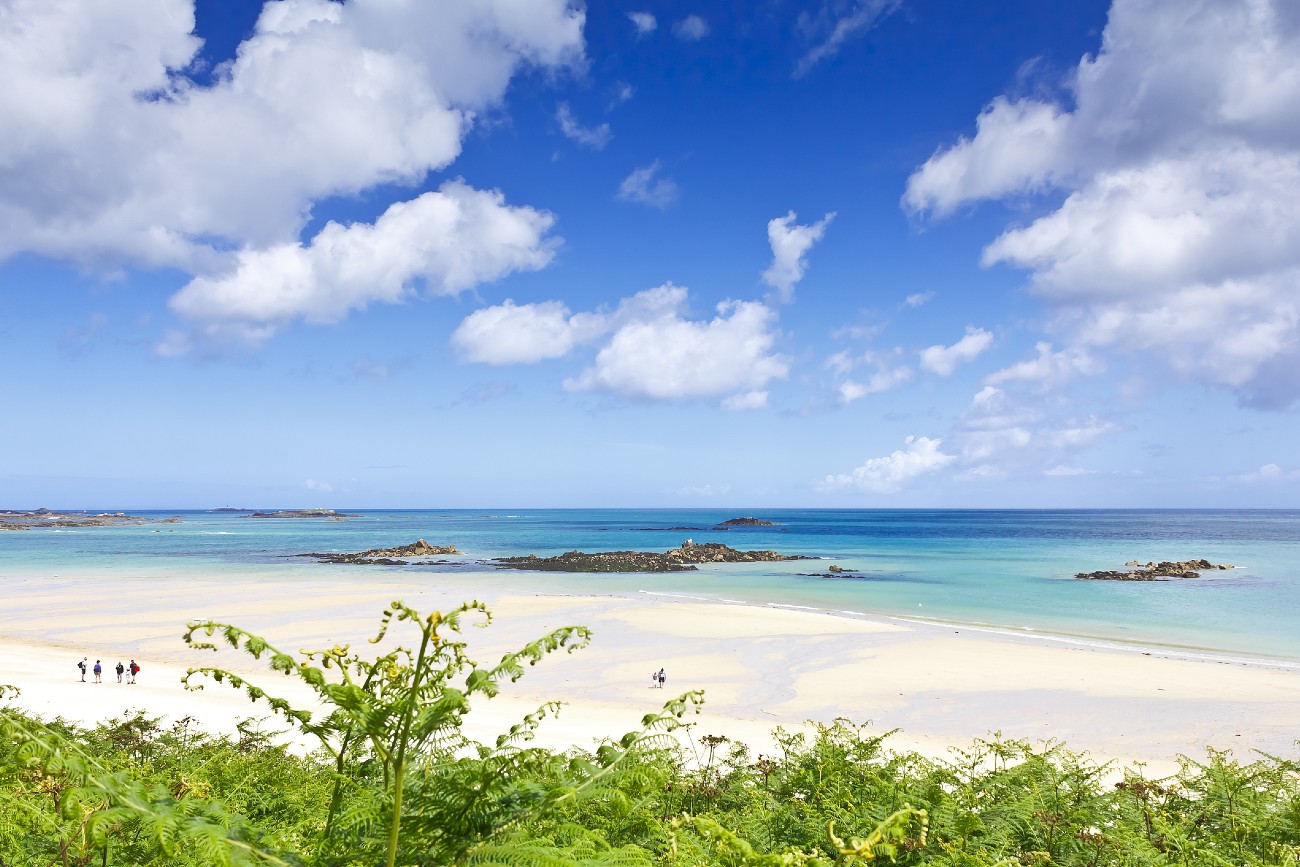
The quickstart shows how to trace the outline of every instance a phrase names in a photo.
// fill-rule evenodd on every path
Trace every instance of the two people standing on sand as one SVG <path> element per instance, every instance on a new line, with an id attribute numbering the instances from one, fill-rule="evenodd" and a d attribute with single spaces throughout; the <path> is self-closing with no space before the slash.
<path id="1" fill-rule="evenodd" d="M 656 672 L 652 672 L 651 678 L 652 682 L 652 688 L 663 688 L 666 681 L 666 677 L 665 670 L 662 668 Z"/>

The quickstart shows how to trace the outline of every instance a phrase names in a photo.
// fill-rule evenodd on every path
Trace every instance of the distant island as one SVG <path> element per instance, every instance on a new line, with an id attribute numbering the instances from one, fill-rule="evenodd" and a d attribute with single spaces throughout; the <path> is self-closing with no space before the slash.
<path id="1" fill-rule="evenodd" d="M 223 507 L 208 509 L 208 513 L 247 513 L 255 510 L 245 508 Z"/>
<path id="2" fill-rule="evenodd" d="M 779 525 L 775 522 L 751 516 L 732 518 L 716 525 L 717 528 L 770 526 L 777 526 Z"/>
<path id="3" fill-rule="evenodd" d="M 321 518 L 338 519 L 360 517 L 359 514 L 337 512 L 333 509 L 315 508 L 305 509 L 281 510 L 266 512 L 257 511 L 247 516 L 251 518 Z"/>
<path id="4" fill-rule="evenodd" d="M 437 565 L 438 563 L 427 561 L 415 562 L 408 558 L 444 555 L 456 555 L 461 553 L 455 545 L 441 546 L 434 546 L 421 539 L 408 545 L 389 548 L 377 548 L 355 553 L 306 553 L 292 556 L 313 558 L 322 563 L 369 565 Z"/>
<path id="5" fill-rule="evenodd" d="M 176 516 L 163 519 L 155 519 L 132 515 L 123 512 L 91 514 L 84 512 L 57 512 L 44 507 L 28 511 L 0 510 L 0 529 L 9 530 L 24 530 L 36 528 L 63 528 L 133 526 L 160 523 L 170 524 L 181 523 L 181 519 Z"/>
<path id="6" fill-rule="evenodd" d="M 1229 564 L 1214 564 L 1204 559 L 1184 561 L 1166 561 L 1142 563 L 1131 561 L 1125 564 L 1129 571 L 1099 571 L 1087 573 L 1076 573 L 1075 578 L 1081 580 L 1145 581 L 1159 581 L 1174 578 L 1198 578 L 1201 571 L 1226 570 L 1236 568 Z"/>
<path id="7" fill-rule="evenodd" d="M 718 543 L 694 543 L 688 539 L 680 548 L 659 552 L 622 551 L 589 553 L 574 550 L 558 556 L 542 558 L 532 555 L 494 559 L 489 562 L 504 568 L 543 571 L 572 572 L 671 572 L 696 570 L 699 563 L 765 562 L 811 559 L 800 555 L 784 555 L 772 550 L 740 551 Z"/>

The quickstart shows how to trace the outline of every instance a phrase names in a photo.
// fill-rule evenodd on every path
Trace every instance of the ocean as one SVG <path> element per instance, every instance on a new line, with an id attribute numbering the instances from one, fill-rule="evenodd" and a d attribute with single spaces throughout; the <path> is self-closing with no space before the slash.
<path id="1" fill-rule="evenodd" d="M 750 514 L 733 510 L 504 509 L 500 510 L 368 510 L 346 520 L 249 518 L 245 514 L 183 511 L 132 512 L 152 518 L 181 517 L 177 524 L 0 532 L 0 576 L 52 577 L 83 573 L 182 581 L 191 576 L 272 577 L 290 581 L 327 572 L 344 580 L 366 581 L 378 571 L 399 572 L 408 579 L 450 583 L 472 572 L 484 579 L 543 592 L 648 593 L 949 622 L 963 627 L 1060 636 L 1065 640 L 1133 643 L 1207 654 L 1300 662 L 1300 511 L 916 510 L 764 510 L 753 513 L 777 526 L 712 529 L 723 520 Z M 495 572 L 488 578 L 478 559 L 534 553 L 544 557 L 568 551 L 666 550 L 688 539 L 746 549 L 771 549 L 820 559 L 701 567 L 697 572 L 658 574 L 578 574 Z M 305 552 L 352 551 L 406 544 L 420 538 L 461 549 L 463 565 L 416 567 L 325 565 L 290 556 Z M 1078 581 L 1074 573 L 1120 568 L 1128 561 L 1196 559 L 1238 566 L 1192 579 L 1151 582 Z M 825 573 L 832 564 L 858 573 L 848 577 L 810 577 L 799 573 Z"/>

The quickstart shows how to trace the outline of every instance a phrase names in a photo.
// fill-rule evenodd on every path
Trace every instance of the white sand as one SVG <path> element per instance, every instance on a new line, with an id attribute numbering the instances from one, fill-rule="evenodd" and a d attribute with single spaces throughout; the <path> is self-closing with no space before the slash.
<path id="1" fill-rule="evenodd" d="M 555 747 L 582 745 L 636 728 L 641 717 L 685 689 L 705 689 L 707 702 L 693 735 L 722 734 L 749 743 L 757 752 L 772 751 L 771 729 L 844 718 L 902 732 L 888 743 L 937 755 L 999 730 L 1004 736 L 1057 741 L 1100 758 L 1150 762 L 1148 772 L 1169 772 L 1180 753 L 1203 758 L 1205 746 L 1232 749 L 1244 760 L 1255 750 L 1294 757 L 1300 706 L 1300 667 L 1283 663 L 1206 658 L 1151 649 L 1001 634 L 948 625 L 686 600 L 645 594 L 592 596 L 522 593 L 525 576 L 462 574 L 394 580 L 392 572 L 342 573 L 322 568 L 319 577 L 268 575 L 218 580 L 122 576 L 0 577 L 0 681 L 22 688 L 17 706 L 90 724 L 138 708 L 173 719 L 191 715 L 210 731 L 232 731 L 236 720 L 269 712 L 219 684 L 196 693 L 182 690 L 179 679 L 188 665 L 217 665 L 251 673 L 266 669 L 229 649 L 216 654 L 193 651 L 179 640 L 186 620 L 209 617 L 238 624 L 290 652 L 348 642 L 361 649 L 388 601 L 399 597 L 420 611 L 449 608 L 476 594 L 490 604 L 497 620 L 488 630 L 465 630 L 485 662 L 557 626 L 583 623 L 595 631 L 591 646 L 573 654 L 556 654 L 470 715 L 470 734 L 488 739 L 551 698 L 567 702 L 560 718 L 546 723 L 538 742 Z M 307 705 L 310 695 L 290 679 L 263 672 L 257 683 Z M 103 660 L 104 684 L 81 683 L 75 664 L 84 655 Z M 143 666 L 137 685 L 118 685 L 112 667 L 133 657 Z M 663 666 L 669 675 L 666 691 L 650 689 L 649 673 Z"/>

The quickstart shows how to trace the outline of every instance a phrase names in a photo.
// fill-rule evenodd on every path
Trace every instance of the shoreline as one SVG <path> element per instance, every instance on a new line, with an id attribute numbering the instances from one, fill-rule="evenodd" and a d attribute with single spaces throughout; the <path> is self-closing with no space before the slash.
<path id="1" fill-rule="evenodd" d="M 537 743 L 558 749 L 622 735 L 669 697 L 699 687 L 707 696 L 696 732 L 720 734 L 749 743 L 755 754 L 773 750 L 772 729 L 801 730 L 805 721 L 872 721 L 875 733 L 901 729 L 886 745 L 939 758 L 993 732 L 1033 741 L 1056 740 L 1099 761 L 1142 762 L 1162 772 L 1174 771 L 1177 755 L 1203 756 L 1205 746 L 1294 754 L 1294 720 L 1300 717 L 1300 668 L 1264 659 L 1216 659 L 1150 646 L 1104 644 L 1039 633 L 1022 633 L 921 619 L 664 594 L 567 592 L 572 588 L 525 589 L 494 574 L 459 573 L 435 584 L 416 576 L 373 575 L 364 583 L 342 574 L 258 576 L 256 580 L 124 578 L 108 569 L 96 577 L 2 579 L 8 602 L 0 630 L 0 681 L 24 689 L 15 706 L 91 724 L 121 713 L 125 696 L 152 715 L 199 717 L 205 730 L 230 732 L 239 717 L 266 716 L 267 709 L 220 685 L 187 694 L 178 683 L 186 666 L 214 664 L 252 675 L 273 693 L 290 683 L 230 652 L 198 655 L 179 640 L 186 621 L 209 618 L 237 624 L 288 651 L 349 641 L 363 655 L 384 606 L 398 597 L 424 613 L 480 597 L 494 612 L 491 630 L 465 629 L 483 661 L 565 624 L 585 624 L 594 630 L 593 644 L 577 653 L 554 655 L 466 718 L 473 737 L 492 738 L 548 699 L 567 702 L 559 718 L 545 723 Z M 113 682 L 111 652 L 135 657 L 144 670 L 128 692 L 82 690 L 73 664 L 84 655 L 101 656 Z M 661 666 L 670 674 L 665 691 L 650 690 L 644 677 Z M 98 598 L 107 578 L 113 594 L 88 611 L 85 600 Z"/>

